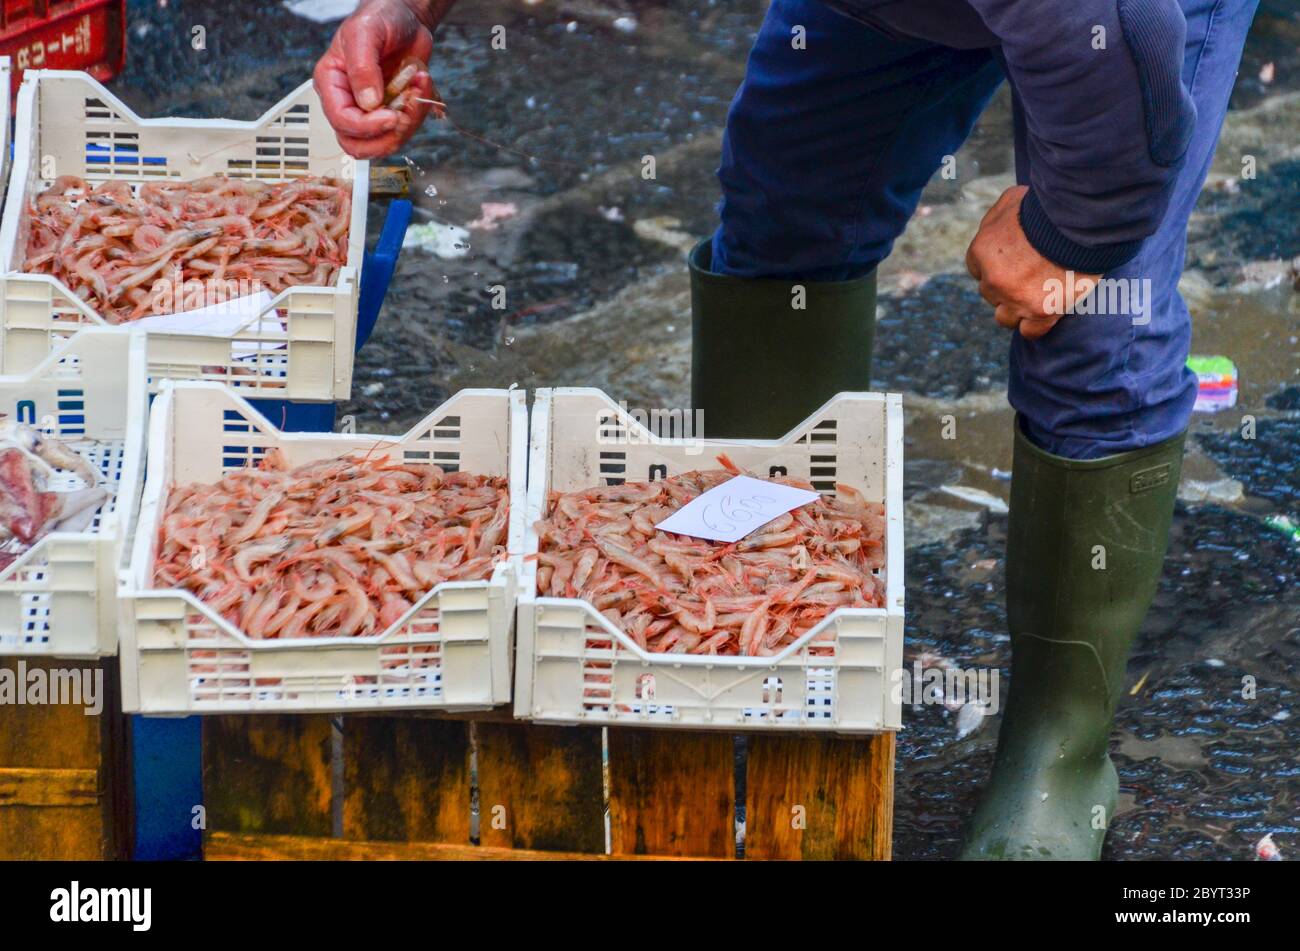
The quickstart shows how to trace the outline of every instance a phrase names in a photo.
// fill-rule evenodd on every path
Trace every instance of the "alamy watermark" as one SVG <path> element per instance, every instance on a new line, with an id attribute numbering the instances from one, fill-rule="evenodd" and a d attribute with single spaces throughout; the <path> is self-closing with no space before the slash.
<path id="1" fill-rule="evenodd" d="M 694 455 L 703 452 L 703 411 L 679 408 L 630 408 L 626 401 L 619 401 L 617 414 L 606 410 L 600 412 L 597 422 L 597 442 L 602 445 L 629 445 L 646 444 L 656 440 L 672 440 L 685 448 L 686 455 Z M 623 425 L 624 419 L 633 422 L 635 426 Z"/>
<path id="2" fill-rule="evenodd" d="M 152 889 L 147 887 L 88 887 L 73 879 L 68 888 L 56 888 L 50 892 L 50 921 L 57 923 L 127 923 L 137 932 L 149 931 L 151 927 Z"/>
<path id="3" fill-rule="evenodd" d="M 20 660 L 13 668 L 0 668 L 0 705 L 83 705 L 85 716 L 96 716 L 103 712 L 104 703 L 103 668 L 52 668 L 36 667 L 29 669 L 25 661 Z"/>
<path id="4" fill-rule="evenodd" d="M 901 704 L 916 707 L 926 705 L 941 705 L 954 712 L 969 704 L 976 705 L 986 715 L 995 715 L 1000 709 L 1000 671 L 996 668 L 959 668 L 950 664 L 927 665 L 922 659 L 916 659 L 911 668 L 901 667 L 891 673 L 893 700 Z"/>
<path id="5" fill-rule="evenodd" d="M 1078 281 L 1074 271 L 1067 269 L 1065 279 L 1050 278 L 1043 283 L 1045 313 L 1057 315 L 1094 316 L 1120 316 L 1131 317 L 1133 325 L 1142 326 L 1150 323 L 1153 294 L 1151 278 L 1100 278 L 1094 284 L 1089 280 Z"/>
<path id="6" fill-rule="evenodd" d="M 206 308 L 215 308 L 219 313 L 229 304 L 233 310 L 235 301 L 259 294 L 266 288 L 261 281 L 254 279 L 204 279 L 192 278 L 181 280 L 168 279 L 156 280 L 151 288 L 150 307 L 153 315 L 171 315 Z"/>

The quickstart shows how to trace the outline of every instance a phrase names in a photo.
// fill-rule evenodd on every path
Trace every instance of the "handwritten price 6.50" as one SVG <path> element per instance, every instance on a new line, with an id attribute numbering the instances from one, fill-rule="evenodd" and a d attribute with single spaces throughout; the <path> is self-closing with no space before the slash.
<path id="1" fill-rule="evenodd" d="M 728 543 L 736 542 L 780 515 L 819 499 L 818 493 L 742 475 L 729 480 L 699 495 L 655 526 L 664 531 Z"/>
<path id="2" fill-rule="evenodd" d="M 736 531 L 738 522 L 753 528 L 760 527 L 775 516 L 762 517 L 777 501 L 769 495 L 750 495 L 737 498 L 728 492 L 714 504 L 706 504 L 701 515 L 701 520 L 709 529 L 720 532 L 729 533 Z"/>

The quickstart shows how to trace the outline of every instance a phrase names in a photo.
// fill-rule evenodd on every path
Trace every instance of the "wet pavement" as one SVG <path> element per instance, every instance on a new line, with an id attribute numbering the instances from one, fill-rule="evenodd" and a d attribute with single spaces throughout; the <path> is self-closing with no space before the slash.
<path id="1" fill-rule="evenodd" d="M 455 124 L 429 124 L 404 151 L 415 181 L 416 222 L 430 236 L 450 226 L 467 229 L 459 247 L 412 246 L 403 253 L 376 333 L 358 357 L 353 399 L 344 406 L 364 431 L 400 431 L 453 391 L 466 386 L 596 385 L 636 406 L 686 407 L 689 394 L 689 297 L 681 256 L 713 227 L 719 133 L 764 5 L 757 0 L 628 2 L 463 0 L 439 35 L 433 74 Z M 1124 792 L 1106 849 L 1107 858 L 1250 858 L 1252 843 L 1270 831 L 1285 854 L 1300 853 L 1300 546 L 1265 523 L 1270 515 L 1300 516 L 1300 300 L 1296 292 L 1300 262 L 1300 11 L 1288 0 L 1265 0 L 1244 59 L 1215 166 L 1190 228 L 1184 292 L 1194 317 L 1193 353 L 1231 356 L 1242 378 L 1238 406 L 1194 421 L 1169 558 L 1155 606 L 1138 638 L 1113 741 Z M 1012 180 L 1007 97 L 1003 89 L 957 157 L 957 179 L 931 181 L 915 219 L 882 269 L 875 385 L 904 394 L 907 407 L 908 661 L 925 652 L 971 667 L 1009 666 L 1001 592 L 1005 518 L 939 488 L 952 485 L 1006 500 L 1011 418 L 1004 398 L 1006 341 L 963 272 L 962 256 L 984 210 Z M 333 30 L 263 2 L 131 2 L 129 66 L 111 88 L 142 114 L 255 116 L 304 80 Z M 958 741 L 954 714 L 936 706 L 909 710 L 899 737 L 896 858 L 950 858 L 993 758 L 995 721 Z M 492 229 L 468 226 L 483 218 L 483 203 L 512 203 L 516 212 Z M 492 26 L 506 27 L 507 50 L 490 49 Z M 956 417 L 958 439 L 941 438 L 941 419 Z M 192 26 L 206 27 L 206 50 L 192 48 Z M 506 288 L 506 307 L 492 308 L 494 285 Z M 655 158 L 655 178 L 642 177 L 644 156 Z M 377 232 L 383 207 L 374 203 L 370 230 Z M 1245 156 L 1255 165 L 1255 178 L 1242 178 Z M 1253 699 L 1243 698 L 1243 678 L 1253 678 Z"/>
<path id="2" fill-rule="evenodd" d="M 1300 767 L 1296 754 L 1300 713 L 1300 549 L 1280 535 L 1263 534 L 1256 518 L 1214 507 L 1179 506 L 1164 575 L 1152 611 L 1135 644 L 1112 747 L 1121 782 L 1121 802 L 1103 856 L 1116 859 L 1169 858 L 1250 859 L 1252 844 L 1268 832 L 1287 844 L 1300 834 Z M 1006 671 L 1008 647 L 1001 593 L 1006 517 L 989 517 L 980 526 L 908 552 L 907 659 L 935 653 L 962 668 L 996 666 Z M 993 761 L 997 723 L 989 722 L 966 739 L 956 740 L 956 716 L 939 706 L 919 706 L 905 711 L 906 729 L 899 734 L 895 857 L 952 858 L 958 853 L 962 820 L 971 813 Z M 1258 682 L 1253 699 L 1242 698 L 1246 676 Z"/>

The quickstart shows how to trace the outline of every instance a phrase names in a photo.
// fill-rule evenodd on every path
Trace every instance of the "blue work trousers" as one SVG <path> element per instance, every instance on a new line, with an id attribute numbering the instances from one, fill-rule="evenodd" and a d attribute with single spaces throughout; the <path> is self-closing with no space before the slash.
<path id="1" fill-rule="evenodd" d="M 787 277 L 811 281 L 849 279 L 868 273 L 886 256 L 916 208 L 923 188 L 947 156 L 955 155 L 1006 74 L 997 49 L 956 49 L 885 31 L 814 0 L 773 0 L 748 60 L 747 73 L 729 111 L 719 175 L 724 197 L 712 246 L 713 271 L 741 277 Z M 1104 276 L 1133 296 L 1121 313 L 1067 316 L 1039 340 L 1010 337 L 1009 397 L 1032 441 L 1051 453 L 1075 459 L 1097 458 L 1162 441 L 1186 429 L 1196 394 L 1196 378 L 1186 367 L 1191 335 L 1190 316 L 1177 288 L 1184 261 L 1187 223 L 1210 166 L 1254 9 L 1255 0 L 1180 0 L 1188 26 L 1182 78 L 1197 107 L 1196 123 L 1165 218 L 1134 259 Z M 1029 174 L 1023 132 L 1028 118 L 1016 103 L 1017 177 L 1024 184 Z M 990 309 L 988 333 L 1005 332 L 994 324 Z M 1033 3 L 1025 3 L 1025 16 L 1035 16 Z M 855 0 L 836 0 L 847 9 Z"/>

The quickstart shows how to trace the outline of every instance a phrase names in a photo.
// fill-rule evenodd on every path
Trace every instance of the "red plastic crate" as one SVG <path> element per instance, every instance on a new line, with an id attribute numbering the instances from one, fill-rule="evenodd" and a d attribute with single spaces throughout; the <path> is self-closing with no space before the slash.
<path id="1" fill-rule="evenodd" d="M 126 0 L 4 0 L 0 5 L 0 54 L 12 57 L 11 96 L 16 95 L 25 69 L 61 69 L 84 70 L 100 81 L 106 81 L 118 73 L 124 64 L 126 43 Z"/>

